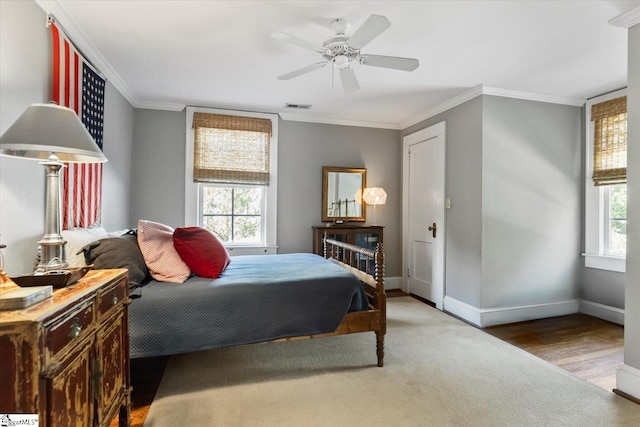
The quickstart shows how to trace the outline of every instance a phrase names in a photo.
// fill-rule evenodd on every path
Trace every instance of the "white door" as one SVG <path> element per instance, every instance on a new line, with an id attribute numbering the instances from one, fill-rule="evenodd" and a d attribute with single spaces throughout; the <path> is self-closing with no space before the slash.
<path id="1" fill-rule="evenodd" d="M 404 167 L 403 171 L 404 181 L 404 258 L 406 291 L 433 302 L 439 310 L 443 308 L 444 290 L 445 181 L 445 128 L 444 122 L 404 137 Z"/>

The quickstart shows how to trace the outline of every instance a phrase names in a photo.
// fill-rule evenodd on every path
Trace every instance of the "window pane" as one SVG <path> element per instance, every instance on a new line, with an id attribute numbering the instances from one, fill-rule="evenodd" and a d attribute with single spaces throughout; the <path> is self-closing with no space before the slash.
<path id="1" fill-rule="evenodd" d="M 262 207 L 262 196 L 263 192 L 262 188 L 257 188 L 235 188 L 234 195 L 234 214 L 239 215 L 260 215 Z"/>
<path id="2" fill-rule="evenodd" d="M 613 254 L 619 254 L 623 255 L 626 254 L 626 220 L 614 220 L 610 222 L 610 242 L 609 240 L 610 247 L 610 252 Z"/>
<path id="3" fill-rule="evenodd" d="M 219 238 L 221 242 L 230 242 L 232 235 L 231 220 L 231 216 L 203 216 L 203 228 L 207 229 L 213 233 Z"/>
<path id="4" fill-rule="evenodd" d="M 203 188 L 203 214 L 215 214 L 230 215 L 232 212 L 232 188 L 229 188 L 208 186 Z"/>
<path id="5" fill-rule="evenodd" d="M 626 219 L 627 205 L 627 188 L 626 184 L 613 185 L 609 187 L 609 237 L 608 248 L 610 254 L 626 255 L 626 227 L 627 223 Z"/>
<path id="6" fill-rule="evenodd" d="M 621 184 L 617 185 L 610 186 L 610 218 L 615 219 L 626 219 L 627 205 L 627 188 L 626 184 Z"/>
<path id="7" fill-rule="evenodd" d="M 222 187 L 214 185 L 202 185 L 202 212 L 201 217 L 202 226 L 216 235 L 223 242 L 227 244 L 240 243 L 262 243 L 263 231 L 263 209 L 264 186 L 240 187 Z"/>
<path id="8" fill-rule="evenodd" d="M 261 241 L 261 217 L 257 216 L 236 216 L 234 219 L 234 242 L 249 243 L 256 243 Z"/>

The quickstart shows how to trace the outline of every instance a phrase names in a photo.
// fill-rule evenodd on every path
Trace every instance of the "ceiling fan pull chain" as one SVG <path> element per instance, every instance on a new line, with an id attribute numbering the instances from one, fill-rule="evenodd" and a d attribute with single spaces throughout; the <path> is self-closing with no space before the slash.
<path id="1" fill-rule="evenodd" d="M 331 70 L 332 68 L 331 77 L 331 85 L 332 89 L 334 87 L 335 73 L 335 61 L 332 61 L 331 64 Z"/>

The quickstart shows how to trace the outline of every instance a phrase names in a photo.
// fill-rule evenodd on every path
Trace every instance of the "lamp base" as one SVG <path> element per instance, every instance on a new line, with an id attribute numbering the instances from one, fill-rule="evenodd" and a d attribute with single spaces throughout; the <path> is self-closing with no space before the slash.
<path id="1" fill-rule="evenodd" d="M 64 269 L 68 267 L 68 263 L 66 261 L 66 253 L 65 249 L 66 240 L 65 242 L 60 234 L 59 239 L 49 236 L 44 238 L 38 242 L 39 260 L 38 264 L 35 270 L 37 273 Z"/>
<path id="2" fill-rule="evenodd" d="M 46 175 L 45 190 L 45 233 L 43 237 L 39 242 L 39 262 L 36 268 L 35 272 L 43 272 L 62 269 L 67 267 L 66 259 L 65 246 L 66 242 L 61 234 L 61 192 L 59 170 L 65 166 L 58 159 L 54 152 L 49 157 L 47 161 L 41 163 L 45 168 Z"/>

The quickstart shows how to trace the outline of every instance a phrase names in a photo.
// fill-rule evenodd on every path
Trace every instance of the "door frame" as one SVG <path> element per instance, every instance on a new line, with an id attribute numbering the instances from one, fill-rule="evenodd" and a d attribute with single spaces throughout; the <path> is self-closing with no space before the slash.
<path id="1" fill-rule="evenodd" d="M 409 149 L 411 145 L 437 137 L 442 135 L 443 147 L 439 161 L 443 164 L 443 196 L 445 199 L 441 207 L 441 216 L 443 219 L 443 225 L 437 228 L 442 238 L 438 243 L 438 250 L 442 250 L 439 265 L 433 265 L 434 276 L 439 273 L 442 288 L 442 301 L 435 301 L 437 308 L 442 310 L 444 306 L 444 299 L 446 295 L 446 272 L 445 268 L 446 250 L 446 202 L 447 198 L 446 163 L 446 122 L 443 121 L 436 124 L 407 135 L 403 136 L 402 191 L 403 189 L 402 205 L 402 290 L 409 293 L 409 286 L 407 273 L 409 266 L 409 213 L 408 209 L 409 203 L 408 197 L 409 191 Z M 436 268 L 440 270 L 436 273 Z"/>

